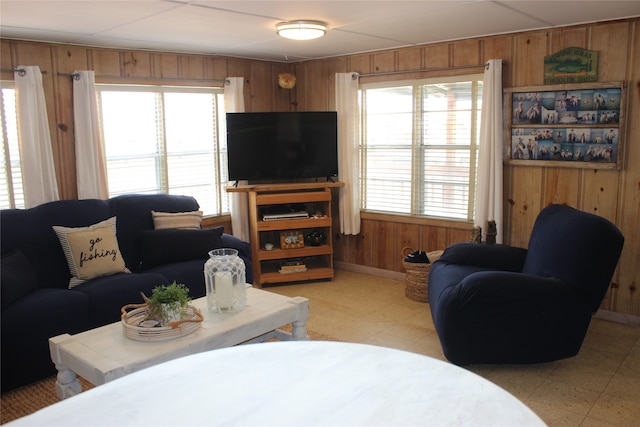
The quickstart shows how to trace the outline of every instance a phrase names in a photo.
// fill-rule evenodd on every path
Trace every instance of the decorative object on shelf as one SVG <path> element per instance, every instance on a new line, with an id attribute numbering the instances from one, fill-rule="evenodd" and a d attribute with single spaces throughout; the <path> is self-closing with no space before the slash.
<path id="1" fill-rule="evenodd" d="M 327 216 L 323 214 L 320 210 L 316 210 L 314 214 L 311 217 L 315 219 L 326 218 Z"/>
<path id="2" fill-rule="evenodd" d="M 471 233 L 471 237 L 470 241 L 471 243 L 480 244 L 482 243 L 482 227 L 478 226 L 479 225 L 474 225 L 472 228 Z"/>
<path id="3" fill-rule="evenodd" d="M 284 231 L 280 233 L 280 245 L 281 249 L 287 249 L 304 248 L 304 237 L 300 231 Z"/>
<path id="4" fill-rule="evenodd" d="M 280 87 L 284 89 L 292 89 L 295 87 L 296 81 L 296 76 L 290 73 L 280 73 L 278 76 L 278 82 Z"/>
<path id="5" fill-rule="evenodd" d="M 269 251 L 274 249 L 274 245 L 272 243 L 268 242 L 264 245 L 265 250 Z"/>
<path id="6" fill-rule="evenodd" d="M 496 222 L 490 219 L 487 223 L 487 228 L 486 243 L 489 245 L 496 245 L 497 227 Z"/>
<path id="7" fill-rule="evenodd" d="M 174 281 L 172 284 L 158 286 L 153 289 L 150 299 L 143 296 L 148 307 L 148 317 L 144 320 L 159 320 L 162 326 L 168 326 L 173 323 L 177 322 L 181 320 L 190 300 L 189 295 L 189 289 L 183 284 L 179 284 Z"/>
<path id="8" fill-rule="evenodd" d="M 325 243 L 326 241 L 326 237 L 324 233 L 322 231 L 318 230 L 314 230 L 307 234 L 306 239 L 308 243 L 312 246 L 319 246 Z"/>
<path id="9" fill-rule="evenodd" d="M 508 154 L 507 162 L 516 165 L 523 165 L 604 169 L 620 169 L 622 164 L 623 142 L 625 131 L 626 81 L 605 83 L 585 83 L 568 85 L 534 86 L 505 89 L 504 99 L 506 128 L 504 137 Z"/>
<path id="10" fill-rule="evenodd" d="M 222 313 L 227 312 L 238 312 L 243 310 L 246 306 L 246 285 L 245 264 L 238 255 L 238 251 L 234 249 L 224 248 L 213 250 L 209 252 L 209 260 L 205 263 L 204 270 L 207 300 L 207 307 L 209 311 Z"/>

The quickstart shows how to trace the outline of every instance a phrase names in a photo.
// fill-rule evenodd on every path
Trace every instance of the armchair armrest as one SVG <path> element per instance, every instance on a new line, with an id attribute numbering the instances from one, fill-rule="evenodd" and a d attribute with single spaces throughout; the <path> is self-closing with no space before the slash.
<path id="1" fill-rule="evenodd" d="M 576 295 L 570 285 L 556 278 L 501 271 L 479 271 L 469 275 L 458 284 L 442 288 L 438 295 L 430 296 L 433 320 L 447 358 L 454 363 L 461 365 L 473 363 L 537 363 L 571 356 L 577 353 L 591 318 L 592 313 L 588 305 Z"/>
<path id="2" fill-rule="evenodd" d="M 547 309 L 555 305 L 560 309 L 572 304 L 577 299 L 576 294 L 569 284 L 553 277 L 543 277 L 516 272 L 500 271 L 479 271 L 468 276 L 461 280 L 456 291 L 457 297 L 464 301 L 468 302 L 476 298 L 482 299 L 485 303 L 489 301 L 498 304 L 513 304 L 521 301 L 527 305 L 543 304 Z"/>
<path id="3" fill-rule="evenodd" d="M 479 336 L 491 331 L 502 330 L 503 336 L 524 337 L 531 341 L 538 341 L 542 342 L 550 336 L 549 328 L 567 341 L 585 334 L 573 334 L 569 331 L 586 332 L 592 313 L 588 303 L 578 296 L 570 284 L 553 277 L 543 277 L 521 273 L 505 272 L 484 272 L 471 274 L 461 281 L 455 291 L 457 295 L 455 305 L 459 307 L 464 306 L 464 315 L 458 314 L 458 324 L 473 335 Z"/>
<path id="4" fill-rule="evenodd" d="M 526 249 L 503 245 L 488 245 L 469 243 L 457 243 L 446 248 L 439 261 L 455 264 L 481 267 L 505 271 L 520 272 L 522 270 L 527 253 Z"/>
<path id="5" fill-rule="evenodd" d="M 434 273 L 433 284 L 430 275 L 430 300 L 434 299 L 431 308 L 434 319 L 442 316 L 455 317 L 449 324 L 461 324 L 462 318 L 476 318 L 486 323 L 489 318 L 498 314 L 495 308 L 500 307 L 517 316 L 524 315 L 531 310 L 537 311 L 543 306 L 546 310 L 555 311 L 549 307 L 554 306 L 561 310 L 565 310 L 577 300 L 576 295 L 570 285 L 556 278 L 535 276 L 516 272 L 496 271 L 481 271 L 470 272 L 465 268 L 466 277 L 461 278 L 449 271 L 451 267 L 441 264 L 430 269 Z M 463 309 L 464 315 L 460 317 L 459 309 Z M 453 269 L 461 269 L 454 264 Z M 469 324 L 472 328 L 479 325 Z"/>

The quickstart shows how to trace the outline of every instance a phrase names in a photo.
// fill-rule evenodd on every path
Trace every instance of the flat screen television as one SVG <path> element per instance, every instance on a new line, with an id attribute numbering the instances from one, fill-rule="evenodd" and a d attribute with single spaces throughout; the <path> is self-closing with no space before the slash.
<path id="1" fill-rule="evenodd" d="M 227 113 L 226 118 L 229 181 L 244 180 L 255 181 L 264 180 L 281 180 L 301 178 L 324 178 L 329 179 L 338 175 L 337 134 L 337 112 L 261 112 Z"/>

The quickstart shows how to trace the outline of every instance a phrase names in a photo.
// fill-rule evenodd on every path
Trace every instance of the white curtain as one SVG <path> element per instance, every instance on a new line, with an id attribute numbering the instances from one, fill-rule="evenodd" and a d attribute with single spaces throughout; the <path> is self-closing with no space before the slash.
<path id="1" fill-rule="evenodd" d="M 105 150 L 100 133 L 99 124 L 97 102 L 95 87 L 95 75 L 93 71 L 73 71 L 73 97 L 77 186 L 79 199 L 109 199 Z"/>
<path id="2" fill-rule="evenodd" d="M 502 86 L 502 60 L 498 59 L 488 60 L 485 70 L 483 82 L 482 104 L 478 164 L 476 198 L 475 225 L 482 227 L 483 232 L 486 236 L 487 221 L 495 221 L 497 226 L 496 243 L 503 243 L 503 147 Z"/>
<path id="3" fill-rule="evenodd" d="M 337 73 L 335 86 L 336 106 L 338 117 L 338 144 L 339 178 L 346 185 L 339 190 L 340 231 L 344 234 L 356 235 L 360 233 L 360 215 L 359 156 L 358 152 L 359 138 L 359 126 L 358 81 L 356 73 Z"/>
<path id="4" fill-rule="evenodd" d="M 230 193 L 230 205 L 233 235 L 238 238 L 245 241 L 249 241 L 250 237 L 249 233 L 248 216 L 248 202 L 246 193 Z M 230 113 L 233 112 L 245 112 L 243 88 L 244 77 L 228 77 L 224 87 L 224 93 L 225 111 Z M 246 184 L 246 181 L 242 181 L 237 184 Z M 259 242 L 253 242 L 255 245 Z"/>
<path id="5" fill-rule="evenodd" d="M 18 66 L 15 75 L 20 150 L 25 206 L 28 208 L 59 199 L 47 112 L 44 93 L 41 70 L 38 66 Z"/>

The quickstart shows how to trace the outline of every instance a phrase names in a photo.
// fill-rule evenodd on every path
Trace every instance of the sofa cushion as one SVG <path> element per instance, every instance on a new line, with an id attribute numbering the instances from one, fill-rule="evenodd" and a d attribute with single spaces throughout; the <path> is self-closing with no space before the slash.
<path id="1" fill-rule="evenodd" d="M 129 271 L 126 267 L 119 248 L 116 236 L 116 216 L 87 227 L 70 228 L 72 227 L 52 226 L 58 237 L 66 258 L 72 277 L 69 284 L 70 289 L 84 281 L 103 276 L 121 272 L 128 273 Z"/>
<path id="2" fill-rule="evenodd" d="M 0 297 L 1 305 L 3 310 L 15 301 L 30 293 L 38 288 L 38 284 L 36 275 L 29 261 L 23 253 L 18 249 L 2 257 L 0 270 L 1 278 L 1 293 Z"/>
<path id="3" fill-rule="evenodd" d="M 112 216 L 117 216 L 117 233 L 119 245 L 126 265 L 133 270 L 139 269 L 141 259 L 140 236 L 140 230 L 153 230 L 154 226 L 151 211 L 164 212 L 186 212 L 199 210 L 199 206 L 194 197 L 187 196 L 159 194 L 137 195 L 121 195 L 108 200 L 112 210 Z"/>
<path id="4" fill-rule="evenodd" d="M 206 295 L 206 291 L 204 273 L 204 267 L 206 260 L 202 259 L 179 262 L 156 266 L 144 271 L 144 274 L 155 273 L 159 274 L 166 278 L 169 283 L 175 282 L 184 284 L 189 290 L 189 294 L 191 298 L 195 299 Z"/>
<path id="5" fill-rule="evenodd" d="M 162 274 L 140 273 L 124 274 L 120 273 L 105 277 L 99 277 L 85 282 L 73 288 L 70 292 L 76 292 L 81 293 L 87 297 L 90 309 L 91 323 L 91 328 L 100 326 L 119 321 L 121 317 L 121 308 L 128 304 L 139 304 L 144 302 L 141 292 L 149 298 L 154 287 L 171 284 Z"/>
<path id="6" fill-rule="evenodd" d="M 217 228 L 194 230 L 172 229 L 146 230 L 141 232 L 141 267 L 143 270 L 157 266 L 172 263 L 200 259 L 206 259 L 210 250 L 222 247 L 221 237 L 224 227 L 215 227 Z"/>
<path id="7" fill-rule="evenodd" d="M 179 229 L 191 229 L 196 230 L 201 229 L 203 211 L 199 211 L 173 213 L 169 212 L 161 212 L 153 211 L 151 212 L 155 229 L 170 229 L 174 228 Z"/>
<path id="8" fill-rule="evenodd" d="M 88 298 L 84 295 L 67 289 L 45 288 L 38 288 L 17 301 L 2 312 L 0 337 L 2 350 L 0 379 L 2 384 L 2 392 L 54 375 L 56 371 L 55 366 L 52 362 L 47 339 L 66 333 L 74 334 L 91 328 Z"/>
<path id="9" fill-rule="evenodd" d="M 3 209 L 0 213 L 0 242 L 3 255 L 19 249 L 31 263 L 33 269 L 37 277 L 40 288 L 47 287 L 51 288 L 68 289 L 70 274 L 68 265 L 58 237 L 51 226 L 56 225 L 71 227 L 83 227 L 111 218 L 109 203 L 104 200 L 87 199 L 85 200 L 63 200 L 46 203 L 27 209 Z"/>

